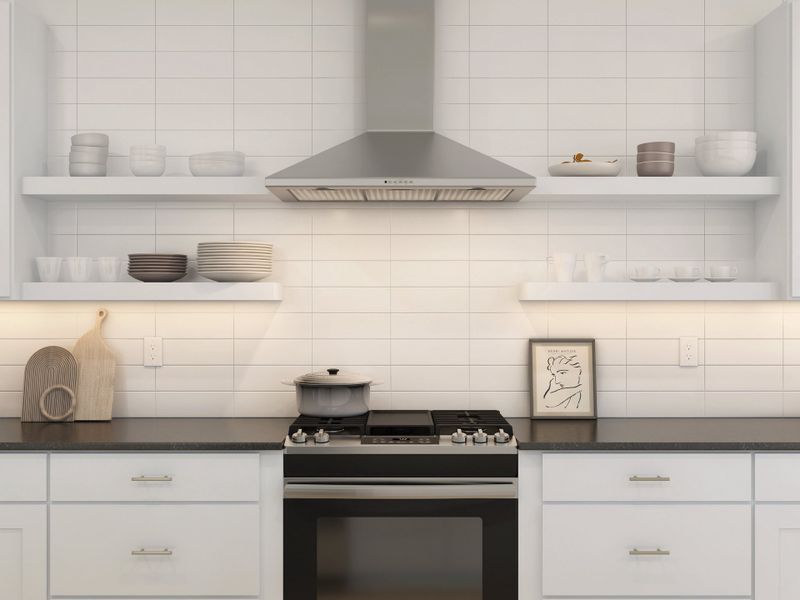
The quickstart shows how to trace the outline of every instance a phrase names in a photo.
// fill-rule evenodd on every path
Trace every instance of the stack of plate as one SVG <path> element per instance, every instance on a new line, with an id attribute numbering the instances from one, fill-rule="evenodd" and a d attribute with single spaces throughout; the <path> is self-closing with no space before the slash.
<path id="1" fill-rule="evenodd" d="M 272 271 L 272 244 L 257 242 L 234 242 L 207 242 L 198 244 L 198 271 L 201 276 L 219 282 L 252 282 L 261 280 L 269 276 Z"/>
<path id="2" fill-rule="evenodd" d="M 107 164 L 109 141 L 108 135 L 100 133 L 84 133 L 73 135 L 71 139 L 72 144 L 69 156 L 69 172 L 71 176 L 105 176 L 107 171 Z"/>
<path id="3" fill-rule="evenodd" d="M 187 256 L 180 254 L 130 254 L 128 274 L 135 279 L 145 282 L 173 282 L 181 279 L 187 275 Z"/>
<path id="4" fill-rule="evenodd" d="M 637 175 L 642 176 L 671 177 L 674 173 L 675 147 L 674 142 L 651 142 L 638 145 L 637 166 Z"/>
<path id="5" fill-rule="evenodd" d="M 190 172 L 195 176 L 239 176 L 243 175 L 245 168 L 245 154 L 234 151 L 229 151 L 225 152 L 216 152 L 191 155 L 189 159 Z"/>

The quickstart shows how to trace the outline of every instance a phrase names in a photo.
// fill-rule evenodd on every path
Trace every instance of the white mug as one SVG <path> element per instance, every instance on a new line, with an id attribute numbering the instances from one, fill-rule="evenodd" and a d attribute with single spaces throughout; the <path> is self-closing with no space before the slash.
<path id="1" fill-rule="evenodd" d="M 554 253 L 547 259 L 554 265 L 556 281 L 560 283 L 572 282 L 574 278 L 574 273 L 577 260 L 576 254 L 572 253 Z"/>
<path id="2" fill-rule="evenodd" d="M 92 258 L 86 257 L 67 257 L 65 261 L 69 281 L 76 282 L 87 282 L 91 280 L 92 264 Z"/>
<path id="3" fill-rule="evenodd" d="M 726 265 L 718 265 L 716 266 L 711 266 L 710 271 L 712 278 L 734 278 L 738 276 L 738 268 L 734 266 Z"/>
<path id="4" fill-rule="evenodd" d="M 61 267 L 63 259 L 60 257 L 36 257 L 36 263 L 40 281 L 50 283 L 59 281 Z"/>
<path id="5" fill-rule="evenodd" d="M 654 279 L 659 278 L 661 273 L 660 268 L 654 265 L 642 265 L 634 268 L 634 277 L 638 279 Z"/>
<path id="6" fill-rule="evenodd" d="M 122 263 L 121 259 L 117 257 L 101 257 L 97 259 L 98 275 L 101 282 L 115 282 L 119 280 L 119 276 Z"/>
<path id="7" fill-rule="evenodd" d="M 601 282 L 604 280 L 605 268 L 608 262 L 606 255 L 595 253 L 586 253 L 584 257 L 584 261 L 587 273 L 587 281 L 592 282 Z"/>
<path id="8" fill-rule="evenodd" d="M 696 266 L 676 266 L 674 269 L 675 277 L 681 279 L 700 278 L 700 268 Z"/>

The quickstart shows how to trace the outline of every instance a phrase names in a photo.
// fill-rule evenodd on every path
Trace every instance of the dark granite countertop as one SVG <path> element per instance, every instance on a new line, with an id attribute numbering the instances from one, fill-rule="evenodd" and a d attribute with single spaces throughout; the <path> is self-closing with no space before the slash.
<path id="1" fill-rule="evenodd" d="M 108 422 L 51 423 L 22 423 L 17 419 L 0 419 L 0 451 L 252 451 L 281 450 L 291 419 L 266 418 L 121 418 Z"/>
<path id="2" fill-rule="evenodd" d="M 561 451 L 800 451 L 800 418 L 658 418 L 646 419 L 621 418 L 587 421 L 510 419 L 520 450 Z"/>

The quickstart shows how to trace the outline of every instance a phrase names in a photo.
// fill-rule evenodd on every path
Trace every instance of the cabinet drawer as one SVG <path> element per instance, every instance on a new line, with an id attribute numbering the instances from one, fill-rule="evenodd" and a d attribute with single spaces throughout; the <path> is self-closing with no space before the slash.
<path id="1" fill-rule="evenodd" d="M 663 453 L 641 454 L 617 454 L 572 453 L 568 454 L 546 454 L 543 458 L 543 501 L 749 501 L 751 497 L 751 458 L 745 454 L 675 454 Z"/>
<path id="2" fill-rule="evenodd" d="M 757 454 L 755 458 L 755 501 L 800 501 L 800 453 L 787 453 L 785 454 Z"/>
<path id="3" fill-rule="evenodd" d="M 47 457 L 43 454 L 2 454 L 0 458 L 0 502 L 47 501 Z"/>
<path id="4" fill-rule="evenodd" d="M 51 500 L 58 501 L 259 501 L 259 458 L 257 454 L 142 454 L 58 454 L 51 457 Z"/>
<path id="5" fill-rule="evenodd" d="M 259 508 L 254 505 L 58 505 L 51 507 L 51 593 L 55 595 L 78 596 L 246 596 L 259 594 Z"/>
<path id="6" fill-rule="evenodd" d="M 750 507 L 743 505 L 588 505 L 545 505 L 543 516 L 543 590 L 544 596 L 682 596 L 748 596 L 751 589 L 751 526 Z M 667 554 L 636 554 L 660 551 Z"/>

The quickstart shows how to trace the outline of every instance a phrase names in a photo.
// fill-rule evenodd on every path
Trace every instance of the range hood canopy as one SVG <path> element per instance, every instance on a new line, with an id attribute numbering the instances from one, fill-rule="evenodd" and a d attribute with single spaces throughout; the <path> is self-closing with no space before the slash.
<path id="1" fill-rule="evenodd" d="M 366 132 L 267 177 L 265 186 L 283 201 L 320 202 L 376 201 L 462 201 L 489 202 L 518 201 L 534 189 L 536 181 L 534 177 L 433 131 L 435 20 L 435 0 L 366 0 L 365 66 L 366 70 Z"/>

